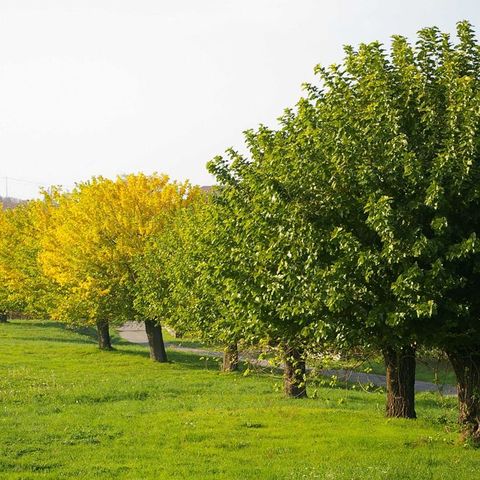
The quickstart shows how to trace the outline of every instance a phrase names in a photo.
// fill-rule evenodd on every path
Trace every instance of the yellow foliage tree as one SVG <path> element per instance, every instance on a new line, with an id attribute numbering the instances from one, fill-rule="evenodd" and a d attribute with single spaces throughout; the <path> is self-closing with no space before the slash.
<path id="1" fill-rule="evenodd" d="M 11 209 L 6 210 L 0 209 L 0 310 L 3 319 L 9 313 L 19 313 L 38 316 L 46 316 L 54 289 L 52 282 L 44 276 L 38 261 L 43 236 L 46 230 L 50 214 L 49 198 L 47 196 L 42 200 L 36 200 L 23 203 Z"/>
<path id="2" fill-rule="evenodd" d="M 98 177 L 77 185 L 71 193 L 57 196 L 57 207 L 53 214 L 49 235 L 45 236 L 41 258 L 44 272 L 56 281 L 63 290 L 51 315 L 64 321 L 84 322 L 96 325 L 99 333 L 99 347 L 111 348 L 108 325 L 124 323 L 129 320 L 144 321 L 149 343 L 152 360 L 167 361 L 161 333 L 160 318 L 144 318 L 134 306 L 138 291 L 134 265 L 142 257 L 151 238 L 160 235 L 176 212 L 191 203 L 200 194 L 200 190 L 185 183 L 170 182 L 166 175 L 131 174 L 119 177 L 115 180 Z"/>

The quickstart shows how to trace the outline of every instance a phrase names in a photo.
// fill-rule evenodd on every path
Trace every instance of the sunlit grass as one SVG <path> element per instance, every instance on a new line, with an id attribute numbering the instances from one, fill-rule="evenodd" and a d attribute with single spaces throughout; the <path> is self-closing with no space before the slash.
<path id="1" fill-rule="evenodd" d="M 127 344 L 116 337 L 114 352 L 98 352 L 94 338 L 68 330 L 55 323 L 24 321 L 0 325 L 0 478 L 17 479 L 49 478 L 162 479 L 218 478 L 229 479 L 475 479 L 480 467 L 480 453 L 457 442 L 455 399 L 432 394 L 418 395 L 418 421 L 386 420 L 383 416 L 384 402 L 383 393 L 369 393 L 341 388 L 318 388 L 315 399 L 291 400 L 281 398 L 281 378 L 271 375 L 220 374 L 215 362 L 206 362 L 195 356 L 170 351 L 171 364 L 156 364 L 150 361 L 145 347 Z"/>

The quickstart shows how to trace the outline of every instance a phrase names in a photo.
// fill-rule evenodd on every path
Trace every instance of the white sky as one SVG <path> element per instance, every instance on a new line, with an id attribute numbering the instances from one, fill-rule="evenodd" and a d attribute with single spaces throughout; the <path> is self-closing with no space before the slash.
<path id="1" fill-rule="evenodd" d="M 293 105 L 301 95 L 301 83 L 313 80 L 312 69 L 318 62 L 325 65 L 342 60 L 342 45 L 379 40 L 387 43 L 391 34 L 398 33 L 412 38 L 419 28 L 435 25 L 453 34 L 457 20 L 469 19 L 476 27 L 480 26 L 480 0 L 181 0 L 173 1 L 151 0 L 51 0 L 0 0 L 0 177 L 11 177 L 8 186 L 10 196 L 26 198 L 36 195 L 39 185 L 61 184 L 68 187 L 93 175 L 113 176 L 130 172 L 164 172 L 177 179 L 189 178 L 195 183 L 210 185 L 213 181 L 205 169 L 205 162 L 231 146 L 242 148 L 242 131 L 262 123 L 273 125 L 285 107 Z M 0 195 L 5 195 L 5 180 L 0 178 Z"/>

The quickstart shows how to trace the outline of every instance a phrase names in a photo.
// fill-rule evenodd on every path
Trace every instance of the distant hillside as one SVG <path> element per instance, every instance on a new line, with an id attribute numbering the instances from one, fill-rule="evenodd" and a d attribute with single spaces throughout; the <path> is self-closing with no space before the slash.
<path id="1" fill-rule="evenodd" d="M 18 205 L 19 204 L 24 202 L 24 200 L 16 199 L 18 198 L 8 197 L 4 197 L 0 196 L 0 202 L 3 206 L 4 209 L 12 208 Z"/>

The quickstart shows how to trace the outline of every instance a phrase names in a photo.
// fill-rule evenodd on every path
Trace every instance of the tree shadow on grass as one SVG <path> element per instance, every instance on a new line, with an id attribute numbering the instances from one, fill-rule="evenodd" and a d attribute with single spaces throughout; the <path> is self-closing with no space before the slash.
<path id="1" fill-rule="evenodd" d="M 13 320 L 8 323 L 13 326 L 23 326 L 21 325 L 27 323 L 37 328 L 47 331 L 52 330 L 76 334 L 85 338 L 65 338 L 45 335 L 43 336 L 24 336 L 18 335 L 10 337 L 11 339 L 26 341 L 40 341 L 66 343 L 74 343 L 85 344 L 96 343 L 97 339 L 96 329 L 88 326 L 76 326 L 54 321 L 28 320 L 17 321 Z"/>
<path id="2" fill-rule="evenodd" d="M 9 319 L 7 323 L 1 325 L 10 326 L 20 326 L 24 325 L 33 326 L 40 328 L 50 328 L 65 329 L 66 325 L 62 323 L 51 320 L 43 320 L 33 319 L 35 320 L 27 319 Z"/>
<path id="3" fill-rule="evenodd" d="M 133 346 L 138 345 L 143 346 L 147 346 L 147 344 L 139 344 L 130 342 L 115 334 L 114 333 L 111 337 L 112 345 L 125 346 Z"/>
<path id="4" fill-rule="evenodd" d="M 176 350 L 166 350 L 170 361 L 179 365 L 186 368 L 191 368 L 214 371 L 219 371 L 220 367 L 220 358 L 214 357 L 210 357 L 207 355 L 199 355 L 189 352 L 183 352 Z"/>
<path id="5" fill-rule="evenodd" d="M 202 370 L 217 371 L 219 370 L 219 363 L 214 360 L 210 357 L 208 358 L 188 352 L 182 352 L 170 350 L 167 350 L 168 363 L 173 364 L 181 368 Z M 120 347 L 110 351 L 113 355 L 120 355 L 142 357 L 149 360 L 149 352 L 147 348 L 138 348 L 140 345 L 121 340 L 121 341 L 113 343 L 115 347 Z M 134 347 L 125 349 L 121 347 Z"/>
<path id="6" fill-rule="evenodd" d="M 443 395 L 438 392 L 424 392 L 420 395 L 416 395 L 416 403 L 426 408 L 450 408 L 457 409 L 457 397 L 454 395 Z"/>
<path id="7" fill-rule="evenodd" d="M 58 338 L 46 336 L 27 337 L 17 336 L 13 336 L 9 339 L 20 340 L 24 342 L 35 342 L 40 341 L 50 343 L 56 343 L 75 344 L 92 345 L 96 344 L 96 340 L 88 338 L 81 338 L 77 339 L 73 338 Z"/>
<path id="8" fill-rule="evenodd" d="M 14 319 L 8 321 L 7 325 L 17 326 L 21 326 L 25 324 L 35 326 L 36 328 L 49 329 L 54 329 L 61 330 L 87 336 L 89 337 L 96 338 L 96 328 L 89 326 L 78 326 L 55 321 L 51 320 L 18 320 Z"/>

